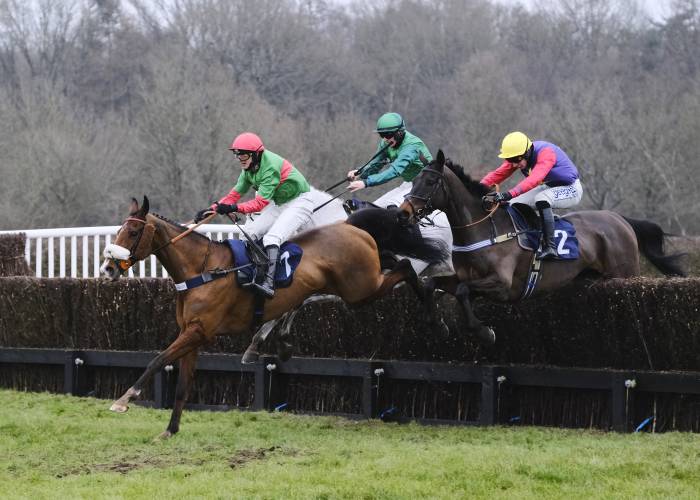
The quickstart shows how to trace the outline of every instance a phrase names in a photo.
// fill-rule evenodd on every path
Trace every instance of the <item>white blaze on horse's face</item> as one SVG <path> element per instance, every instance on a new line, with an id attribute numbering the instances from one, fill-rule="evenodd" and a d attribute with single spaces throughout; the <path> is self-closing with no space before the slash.
<path id="1" fill-rule="evenodd" d="M 103 251 L 103 256 L 105 259 L 100 269 L 100 273 L 104 276 L 113 280 L 119 279 L 120 274 L 115 261 L 119 261 L 128 260 L 130 256 L 130 251 L 124 247 L 114 244 L 108 244 Z"/>

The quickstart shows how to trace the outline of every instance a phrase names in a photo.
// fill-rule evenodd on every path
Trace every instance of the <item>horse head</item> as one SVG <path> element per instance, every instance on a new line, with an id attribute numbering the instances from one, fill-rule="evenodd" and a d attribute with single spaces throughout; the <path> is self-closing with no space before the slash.
<path id="1" fill-rule="evenodd" d="M 103 254 L 105 259 L 100 269 L 102 275 L 113 280 L 117 280 L 125 272 L 137 262 L 147 257 L 152 251 L 153 239 L 156 227 L 153 223 L 148 221 L 149 203 L 148 199 L 145 195 L 140 208 L 136 199 L 132 199 L 128 216 L 117 233 L 115 241 L 105 247 Z"/>
<path id="2" fill-rule="evenodd" d="M 405 196 L 405 201 L 401 204 L 400 210 L 403 216 L 411 222 L 415 222 L 428 215 L 437 209 L 444 210 L 449 202 L 449 196 L 446 188 L 444 176 L 445 156 L 442 150 L 439 150 L 436 159 L 428 163 L 421 154 L 421 161 L 426 165 L 418 175 L 413 179 L 413 186 L 410 193 Z"/>

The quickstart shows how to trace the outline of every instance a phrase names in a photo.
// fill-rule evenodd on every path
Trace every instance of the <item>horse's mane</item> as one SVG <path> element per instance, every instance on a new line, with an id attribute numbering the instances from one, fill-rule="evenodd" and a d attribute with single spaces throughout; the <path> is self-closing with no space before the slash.
<path id="1" fill-rule="evenodd" d="M 472 179 L 469 175 L 464 172 L 464 168 L 460 164 L 455 164 L 449 159 L 445 161 L 445 165 L 457 176 L 469 192 L 476 197 L 480 198 L 489 193 L 491 189 L 478 181 Z"/>
<path id="2" fill-rule="evenodd" d="M 174 226 L 182 231 L 188 230 L 188 227 L 181 224 L 166 217 L 156 213 L 150 212 L 150 214 L 159 219 L 173 226 Z M 207 236 L 197 232 L 196 230 L 191 233 L 199 237 L 206 238 L 204 239 L 209 239 Z"/>

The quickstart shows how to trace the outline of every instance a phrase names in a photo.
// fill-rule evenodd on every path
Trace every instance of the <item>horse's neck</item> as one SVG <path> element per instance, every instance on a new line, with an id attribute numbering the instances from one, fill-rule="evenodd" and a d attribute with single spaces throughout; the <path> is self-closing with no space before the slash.
<path id="1" fill-rule="evenodd" d="M 149 214 L 150 222 L 154 223 L 157 229 L 154 236 L 153 247 L 156 256 L 175 282 L 183 281 L 201 273 L 206 260 L 206 267 L 210 268 L 215 259 L 209 256 L 212 252 L 211 243 L 196 235 L 189 235 L 171 244 L 166 244 L 171 240 L 183 232 L 183 230 Z M 216 265 L 220 265 L 217 261 Z"/>
<path id="2" fill-rule="evenodd" d="M 481 199 L 471 194 L 460 181 L 450 183 L 450 191 L 449 195 L 450 205 L 445 212 L 452 228 L 453 238 L 454 245 L 467 245 L 484 238 L 490 237 L 491 231 L 491 225 L 486 220 L 480 221 L 488 214 L 483 209 Z"/>

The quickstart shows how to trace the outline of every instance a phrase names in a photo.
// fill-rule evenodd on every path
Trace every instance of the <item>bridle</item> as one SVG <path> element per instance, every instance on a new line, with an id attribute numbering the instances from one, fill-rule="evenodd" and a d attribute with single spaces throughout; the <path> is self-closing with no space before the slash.
<path id="1" fill-rule="evenodd" d="M 122 273 L 126 271 L 130 268 L 137 262 L 145 258 L 147 254 L 141 255 L 145 249 L 140 246 L 144 233 L 149 232 L 151 242 L 155 229 L 155 225 L 147 222 L 145 218 L 144 219 L 134 216 L 130 216 L 125 219 L 116 235 L 117 237 L 124 227 L 129 222 L 137 222 L 143 224 L 143 228 L 139 232 L 138 236 L 129 249 L 129 256 L 125 259 L 120 259 L 112 255 L 107 257 L 113 260 Z M 207 217 L 196 224 L 190 227 L 182 233 L 170 239 L 165 243 L 149 252 L 154 254 L 171 244 L 174 244 L 181 239 L 188 235 L 201 225 L 207 222 L 215 216 L 217 212 L 214 212 Z M 205 259 L 205 266 L 209 251 L 209 247 Z"/>
<path id="2" fill-rule="evenodd" d="M 410 193 L 404 196 L 405 201 L 410 205 L 414 215 L 418 220 L 422 219 L 433 212 L 432 199 L 436 194 L 438 189 L 442 189 L 443 194 L 447 195 L 447 189 L 445 185 L 445 178 L 444 174 L 435 170 L 424 168 L 419 175 L 432 174 L 438 176 L 438 180 L 432 190 L 427 196 L 419 194 Z M 499 207 L 499 204 L 495 204 L 489 209 L 482 207 L 488 213 L 482 218 L 477 221 L 463 225 L 455 226 L 450 225 L 451 229 L 462 229 L 474 226 L 492 217 L 492 216 Z M 425 206 L 417 210 L 411 201 L 412 198 L 423 201 Z"/>
<path id="3" fill-rule="evenodd" d="M 429 194 L 425 195 L 413 193 L 413 190 L 404 196 L 404 200 L 410 205 L 414 215 L 418 220 L 422 219 L 434 211 L 434 207 L 432 205 L 432 199 L 436 194 L 438 189 L 442 189 L 443 193 L 447 197 L 447 191 L 444 180 L 444 174 L 435 170 L 424 168 L 419 175 L 432 174 L 438 176 L 438 180 Z M 424 206 L 417 210 L 411 200 L 412 199 L 420 200 L 424 202 Z"/>

